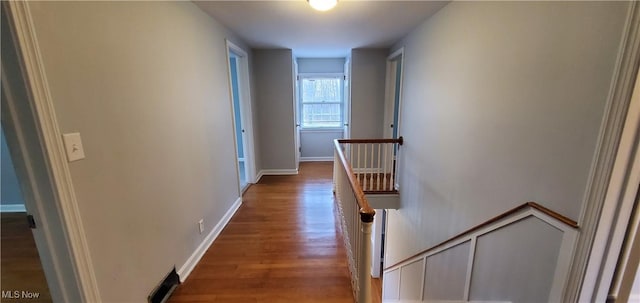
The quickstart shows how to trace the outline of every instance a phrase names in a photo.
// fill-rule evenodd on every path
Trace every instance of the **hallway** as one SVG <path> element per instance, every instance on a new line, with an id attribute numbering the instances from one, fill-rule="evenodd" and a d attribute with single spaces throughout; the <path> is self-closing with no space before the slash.
<path id="1" fill-rule="evenodd" d="M 252 185 L 244 194 L 242 206 L 184 283 L 178 287 L 169 302 L 177 303 L 184 302 L 353 302 L 352 293 L 346 257 L 332 193 L 332 162 L 308 162 L 300 164 L 300 173 L 295 176 L 264 176 L 260 183 Z"/>

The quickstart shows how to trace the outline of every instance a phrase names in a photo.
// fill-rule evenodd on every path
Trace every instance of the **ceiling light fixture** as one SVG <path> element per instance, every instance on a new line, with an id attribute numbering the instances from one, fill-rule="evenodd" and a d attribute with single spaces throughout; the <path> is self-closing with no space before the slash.
<path id="1" fill-rule="evenodd" d="M 327 11 L 331 9 L 337 5 L 338 0 L 307 0 L 311 7 L 319 11 Z"/>

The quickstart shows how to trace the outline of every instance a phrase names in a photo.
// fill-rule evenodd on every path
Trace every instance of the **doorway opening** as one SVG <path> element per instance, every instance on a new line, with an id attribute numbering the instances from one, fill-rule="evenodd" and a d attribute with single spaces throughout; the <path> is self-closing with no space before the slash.
<path id="1" fill-rule="evenodd" d="M 402 97 L 403 65 L 404 59 L 404 47 L 387 56 L 386 72 L 385 105 L 383 127 L 383 134 L 384 138 L 389 138 L 398 139 L 400 136 Z M 375 216 L 372 228 L 372 238 L 373 256 L 377 256 L 372 260 L 372 274 L 374 277 L 381 276 L 384 266 L 385 237 L 386 229 L 386 210 L 376 210 L 376 212 L 383 215 Z M 399 174 L 397 174 L 400 153 L 398 146 L 394 146 L 393 155 L 392 157 L 394 174 L 397 176 L 393 185 L 397 191 L 399 188 Z"/>
<path id="2" fill-rule="evenodd" d="M 384 137 L 396 139 L 399 137 L 400 127 L 400 115 L 402 95 L 401 94 L 402 89 L 404 50 L 400 49 L 389 56 L 387 60 L 386 91 L 384 125 Z"/>
<path id="3" fill-rule="evenodd" d="M 0 168 L 2 186 L 0 206 L 0 242 L 2 261 L 0 280 L 2 287 L 2 300 L 17 299 L 23 299 L 23 293 L 33 297 L 28 301 L 39 302 L 52 302 L 51 296 L 43 268 L 42 260 L 29 224 L 30 220 L 25 206 L 24 197 L 7 142 L 4 127 L 0 127 L 1 146 L 0 155 L 2 162 Z M 2 91 L 2 98 L 5 98 L 5 91 Z"/>
<path id="4" fill-rule="evenodd" d="M 256 179 L 255 164 L 253 156 L 254 145 L 253 134 L 249 77 L 248 64 L 248 57 L 245 51 L 227 40 L 230 84 L 234 131 L 239 187 L 240 193 L 244 192 L 250 183 L 255 183 Z"/>

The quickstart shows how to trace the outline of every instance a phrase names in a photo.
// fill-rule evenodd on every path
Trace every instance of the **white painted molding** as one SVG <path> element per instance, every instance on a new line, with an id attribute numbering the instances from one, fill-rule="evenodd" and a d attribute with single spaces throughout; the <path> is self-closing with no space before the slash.
<path id="1" fill-rule="evenodd" d="M 225 39 L 225 41 L 227 45 L 227 47 L 237 54 L 243 57 L 247 57 L 248 55 L 246 51 L 239 46 L 228 39 Z"/>
<path id="2" fill-rule="evenodd" d="M 618 55 L 607 103 L 605 108 L 599 136 L 583 201 L 583 206 L 578 222 L 581 227 L 574 249 L 574 253 L 568 279 L 568 283 L 563 295 L 563 302 L 591 302 L 597 282 L 606 244 L 595 240 L 597 230 L 610 227 L 599 226 L 600 217 L 607 214 L 602 212 L 606 194 L 613 168 L 617 149 L 620 141 L 622 130 L 634 85 L 640 59 L 640 5 L 636 2 L 630 2 L 630 7 L 626 22 L 624 34 Z"/>
<path id="3" fill-rule="evenodd" d="M 26 209 L 24 204 L 4 204 L 0 205 L 0 212 L 12 213 L 21 212 L 26 212 Z"/>
<path id="4" fill-rule="evenodd" d="M 623 248 L 623 243 L 632 239 L 624 240 L 627 233 L 633 234 L 636 229 L 628 229 L 634 208 L 640 175 L 640 154 L 638 154 L 638 138 L 640 123 L 640 78 L 636 78 L 634 90 L 621 139 L 618 147 L 614 165 L 606 195 L 603 209 L 596 234 L 592 251 L 597 258 L 589 261 L 587 272 L 588 279 L 585 283 L 594 281 L 596 270 L 596 265 L 600 266 L 594 292 L 591 298 L 595 301 L 605 301 L 608 296 L 618 297 L 620 281 L 614 279 L 615 272 L 623 273 L 627 263 L 621 252 Z M 581 300 L 589 292 L 583 287 Z M 631 269 L 635 272 L 635 268 Z"/>
<path id="5" fill-rule="evenodd" d="M 404 55 L 404 47 L 405 46 L 401 47 L 389 55 L 387 58 L 388 61 L 393 60 L 402 55 Z"/>
<path id="6" fill-rule="evenodd" d="M 300 158 L 300 162 L 326 162 L 328 161 L 333 162 L 334 158 L 334 157 L 330 156 L 332 157 L 302 157 Z"/>
<path id="7" fill-rule="evenodd" d="M 249 74 L 249 57 L 247 52 L 239 46 L 235 44 L 228 39 L 225 38 L 227 58 L 231 59 L 231 51 L 237 55 L 237 73 L 239 89 L 239 94 L 241 114 L 241 123 L 245 130 L 242 137 L 243 141 L 244 156 L 247 158 L 245 163 L 246 167 L 247 179 L 249 183 L 257 182 L 255 162 L 255 137 L 253 117 L 253 112 L 251 100 L 252 91 L 251 90 L 251 78 Z M 231 74 L 230 63 L 228 59 L 229 74 L 229 91 L 231 110 L 233 121 L 232 129 L 235 129 L 235 117 L 233 101 L 233 91 L 231 83 Z M 234 143 L 237 139 L 234 135 Z M 239 188 L 240 190 L 240 183 L 238 183 Z"/>
<path id="8" fill-rule="evenodd" d="M 240 196 L 227 211 L 221 219 L 211 231 L 205 238 L 201 244 L 197 247 L 193 253 L 187 260 L 180 268 L 177 272 L 180 278 L 180 282 L 184 282 L 204 255 L 205 253 L 217 238 L 220 234 L 225 226 L 226 226 L 242 204 L 242 199 Z"/>
<path id="9" fill-rule="evenodd" d="M 489 225 L 476 230 L 448 243 L 433 248 L 393 266 L 385 269 L 383 276 L 388 277 L 389 273 L 398 270 L 401 278 L 403 268 L 411 265 L 416 262 L 421 261 L 425 264 L 428 257 L 435 255 L 465 243 L 470 243 L 464 294 L 465 300 L 460 302 L 482 302 L 480 301 L 468 301 L 470 293 L 472 269 L 474 267 L 477 238 L 512 224 L 516 224 L 527 218 L 534 217 L 558 229 L 563 235 L 560 250 L 558 254 L 557 267 L 554 273 L 552 287 L 550 291 L 549 302 L 561 302 L 562 292 L 567 280 L 570 261 L 570 257 L 576 238 L 577 230 L 534 208 L 524 209 Z M 397 283 L 399 292 L 401 288 L 402 280 L 399 277 Z M 423 287 L 425 283 L 424 278 L 426 270 L 422 270 Z M 428 302 L 445 302 L 443 301 L 425 301 Z M 391 283 L 396 281 L 385 281 L 385 283 Z M 401 302 L 399 301 L 385 301 L 383 302 Z M 399 293 L 394 297 L 399 298 Z"/>
<path id="10" fill-rule="evenodd" d="M 298 169 L 262 169 L 258 175 L 261 177 L 265 175 L 297 175 L 298 173 Z"/>
<path id="11" fill-rule="evenodd" d="M 55 202 L 61 213 L 61 220 L 65 231 L 78 284 L 83 302 L 102 302 L 82 222 L 68 163 L 66 157 L 61 135 L 56 116 L 52 97 L 46 75 L 43 59 L 42 59 L 28 2 L 24 1 L 9 1 L 8 6 L 12 19 L 20 55 L 22 56 L 27 89 L 31 97 L 35 119 L 48 162 L 52 185 L 55 189 Z"/>

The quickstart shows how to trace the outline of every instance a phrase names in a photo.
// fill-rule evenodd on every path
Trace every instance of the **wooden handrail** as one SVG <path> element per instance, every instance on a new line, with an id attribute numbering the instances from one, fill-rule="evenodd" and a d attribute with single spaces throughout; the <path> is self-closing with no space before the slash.
<path id="1" fill-rule="evenodd" d="M 361 186 L 356 178 L 352 168 L 346 158 L 340 145 L 339 138 L 334 140 L 335 149 L 342 165 L 346 172 L 348 179 L 353 191 L 358 205 L 360 209 L 359 211 L 362 222 L 372 222 L 375 215 L 375 211 L 369 204 L 366 198 Z"/>
<path id="2" fill-rule="evenodd" d="M 398 194 L 398 191 L 396 190 L 386 190 L 382 191 L 362 191 L 366 194 L 375 195 L 394 194 Z"/>
<path id="3" fill-rule="evenodd" d="M 344 144 L 345 143 L 394 143 L 398 143 L 399 145 L 403 145 L 403 138 L 401 135 L 399 138 L 395 139 L 336 139 L 338 143 Z"/>
<path id="4" fill-rule="evenodd" d="M 437 248 L 459 239 L 466 235 L 474 232 L 478 230 L 528 208 L 535 209 L 545 214 L 570 227 L 576 229 L 580 227 L 577 222 L 571 219 L 545 207 L 535 202 L 527 202 L 504 213 L 490 219 L 463 232 L 458 234 L 457 235 L 427 249 L 421 251 L 390 266 L 385 267 L 385 270 L 390 269 Z"/>

